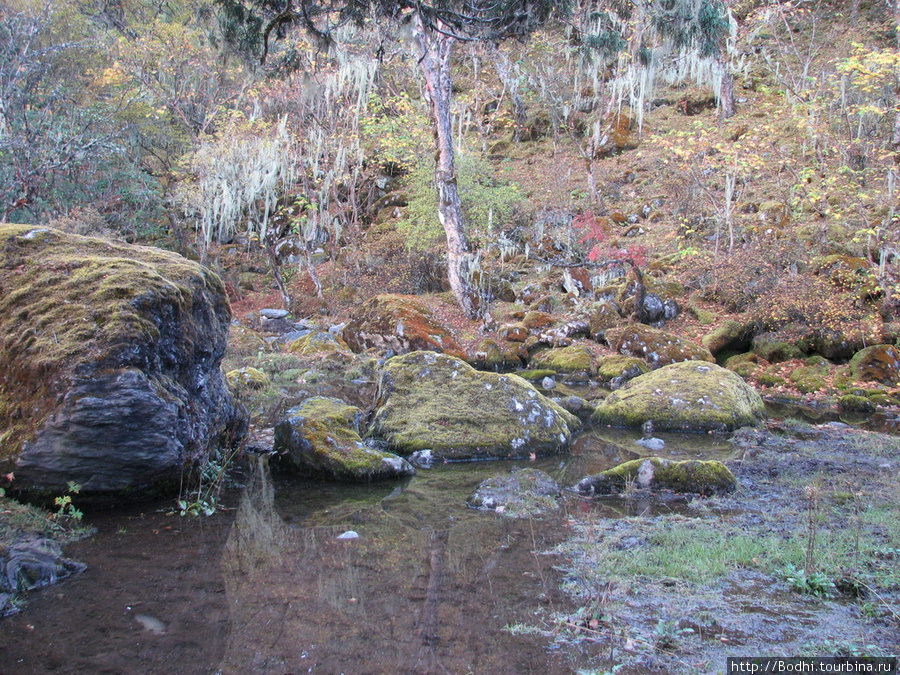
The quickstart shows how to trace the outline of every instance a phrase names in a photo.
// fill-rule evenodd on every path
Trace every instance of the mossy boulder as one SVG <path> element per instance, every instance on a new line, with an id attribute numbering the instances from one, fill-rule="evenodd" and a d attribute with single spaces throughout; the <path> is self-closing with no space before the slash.
<path id="1" fill-rule="evenodd" d="M 709 350 L 671 334 L 642 324 L 635 324 L 623 327 L 606 330 L 606 340 L 610 347 L 624 355 L 642 359 L 655 368 L 678 362 L 695 360 L 711 362 L 716 361 Z"/>
<path id="2" fill-rule="evenodd" d="M 260 390 L 272 383 L 270 377 L 264 372 L 256 368 L 250 367 L 245 367 L 230 371 L 226 374 L 226 378 L 229 384 L 236 390 Z"/>
<path id="3" fill-rule="evenodd" d="M 558 498 L 562 492 L 560 485 L 546 473 L 535 469 L 526 468 L 514 470 L 510 473 L 489 478 L 482 482 L 476 491 L 467 501 L 470 507 L 481 510 L 491 510 L 511 518 L 525 518 L 536 517 L 559 508 Z"/>
<path id="4" fill-rule="evenodd" d="M 291 343 L 288 348 L 288 352 L 299 355 L 311 355 L 335 352 L 350 353 L 350 349 L 347 344 L 341 337 L 325 331 L 315 331 L 299 338 Z"/>
<path id="5" fill-rule="evenodd" d="M 617 306 L 611 301 L 601 301 L 592 304 L 587 307 L 583 314 L 588 322 L 590 334 L 593 339 L 599 341 L 604 341 L 605 337 L 606 331 L 623 323 L 623 319 L 619 313 Z"/>
<path id="6" fill-rule="evenodd" d="M 803 357 L 803 351 L 794 344 L 786 342 L 780 339 L 776 335 L 769 333 L 764 333 L 754 337 L 752 343 L 752 351 L 763 359 L 771 363 L 780 362 Z"/>
<path id="7" fill-rule="evenodd" d="M 650 366 L 642 359 L 617 354 L 601 357 L 598 362 L 597 376 L 600 383 L 609 387 L 614 390 L 619 388 L 630 380 L 650 371 Z"/>
<path id="8" fill-rule="evenodd" d="M 635 378 L 607 397 L 597 408 L 592 417 L 593 422 L 615 426 L 638 427 L 650 420 L 657 430 L 704 432 L 709 431 L 728 431 L 744 426 L 756 426 L 764 417 L 763 402 L 758 393 L 737 375 L 714 364 L 691 362 L 682 362 L 667 366 Z"/>
<path id="9" fill-rule="evenodd" d="M 69 480 L 81 484 L 84 491 L 137 495 L 149 489 L 175 488 L 185 465 L 205 460 L 217 447 L 245 432 L 246 416 L 234 403 L 221 368 L 231 316 L 222 280 L 212 272 L 171 252 L 68 234 L 50 228 L 0 224 L 0 462 L 14 472 L 19 489 L 63 493 Z"/>
<path id="10" fill-rule="evenodd" d="M 585 378 L 597 372 L 593 353 L 585 345 L 572 345 L 567 347 L 547 349 L 538 352 L 531 356 L 529 365 L 531 369 L 536 370 L 545 369 L 552 370 L 558 373 L 572 375 L 579 375 Z"/>
<path id="11" fill-rule="evenodd" d="M 275 428 L 273 463 L 280 468 L 313 478 L 351 482 L 366 482 L 412 475 L 415 471 L 411 464 L 398 456 L 369 446 L 363 441 L 359 433 L 359 426 L 362 415 L 361 410 L 336 398 L 316 396 L 289 410 L 285 418 Z"/>
<path id="12" fill-rule="evenodd" d="M 498 342 L 490 338 L 486 338 L 478 343 L 470 355 L 466 359 L 468 363 L 481 370 L 491 370 L 498 371 L 511 369 L 522 365 L 517 352 L 517 346 L 510 342 L 504 341 Z"/>
<path id="13" fill-rule="evenodd" d="M 447 327 L 442 324 L 427 306 L 414 296 L 391 294 L 383 294 L 374 297 L 364 303 L 357 314 L 344 328 L 343 338 L 353 351 L 360 352 L 370 348 L 404 353 L 420 350 L 427 350 L 450 354 L 464 359 L 464 352 Z"/>
<path id="14" fill-rule="evenodd" d="M 557 452 L 569 443 L 572 433 L 581 426 L 579 419 L 538 392 L 532 385 L 518 376 L 477 371 L 462 360 L 433 352 L 415 352 L 390 359 L 385 363 L 379 383 L 379 394 L 369 434 L 383 439 L 401 455 L 430 448 L 437 459 L 467 459 L 501 457 L 516 457 Z"/>
<path id="15" fill-rule="evenodd" d="M 706 348 L 714 355 L 726 350 L 736 351 L 750 346 L 750 327 L 740 322 L 730 319 L 722 323 L 702 338 L 701 343 Z"/>
<path id="16" fill-rule="evenodd" d="M 892 345 L 875 345 L 858 351 L 850 360 L 850 372 L 853 379 L 863 382 L 876 382 L 888 385 L 900 385 L 900 348 Z"/>
<path id="17" fill-rule="evenodd" d="M 650 457 L 626 462 L 606 471 L 584 478 L 574 486 L 575 491 L 586 496 L 614 494 L 624 492 L 630 484 L 639 489 L 656 490 L 669 490 L 679 493 L 699 494 L 705 496 L 726 494 L 734 491 L 737 483 L 734 475 L 723 463 L 714 460 L 706 461 L 695 460 L 675 461 L 657 457 Z"/>
<path id="18" fill-rule="evenodd" d="M 800 393 L 811 393 L 821 391 L 827 388 L 827 379 L 831 371 L 830 366 L 827 361 L 824 364 L 820 363 L 814 363 L 810 365 L 799 366 L 790 372 L 788 379 Z"/>

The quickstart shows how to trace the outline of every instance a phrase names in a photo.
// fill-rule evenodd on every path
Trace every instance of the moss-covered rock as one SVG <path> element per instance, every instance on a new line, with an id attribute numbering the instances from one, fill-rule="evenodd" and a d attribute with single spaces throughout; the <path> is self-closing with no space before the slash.
<path id="1" fill-rule="evenodd" d="M 706 348 L 714 355 L 726 350 L 736 350 L 749 347 L 750 343 L 750 327 L 738 321 L 728 319 L 702 338 L 701 343 Z"/>
<path id="2" fill-rule="evenodd" d="M 606 398 L 595 411 L 591 419 L 595 422 L 615 426 L 639 427 L 650 420 L 657 430 L 691 431 L 727 431 L 744 426 L 756 426 L 764 417 L 763 403 L 758 393 L 732 372 L 713 364 L 692 362 L 683 362 L 670 365 L 635 378 Z"/>
<path id="3" fill-rule="evenodd" d="M 543 471 L 526 468 L 515 470 L 508 474 L 492 477 L 482 482 L 476 491 L 467 501 L 468 505 L 477 509 L 495 511 L 509 518 L 525 518 L 536 517 L 559 508 L 558 498 L 562 492 L 559 484 Z"/>
<path id="4" fill-rule="evenodd" d="M 648 372 L 651 368 L 644 360 L 632 357 L 616 354 L 601 357 L 598 362 L 597 378 L 600 383 L 614 390 L 619 388 L 630 380 Z"/>
<path id="5" fill-rule="evenodd" d="M 839 398 L 838 403 L 839 409 L 846 412 L 863 413 L 869 413 L 874 412 L 877 405 L 866 397 L 853 394 L 845 394 Z"/>
<path id="6" fill-rule="evenodd" d="M 752 351 L 765 360 L 773 363 L 790 360 L 803 357 L 803 353 L 800 348 L 793 344 L 785 342 L 769 332 L 754 337 L 752 344 Z"/>
<path id="7" fill-rule="evenodd" d="M 609 300 L 593 303 L 586 308 L 583 313 L 588 323 L 591 337 L 595 340 L 604 342 L 606 331 L 623 323 L 623 320 L 615 304 Z"/>
<path id="8" fill-rule="evenodd" d="M 531 369 L 546 369 L 561 373 L 572 375 L 590 376 L 596 372 L 596 367 L 593 354 L 590 349 L 582 345 L 573 345 L 566 347 L 542 350 L 531 356 L 530 365 Z"/>
<path id="9" fill-rule="evenodd" d="M 425 350 L 445 353 L 464 358 L 464 352 L 447 327 L 440 323 L 431 310 L 414 296 L 383 294 L 374 297 L 364 303 L 356 315 L 346 326 L 343 333 L 344 341 L 357 353 L 369 348 L 405 353 L 412 351 Z"/>
<path id="10" fill-rule="evenodd" d="M 655 368 L 678 362 L 695 360 L 711 362 L 716 361 L 709 350 L 705 348 L 660 330 L 641 324 L 635 324 L 623 327 L 606 330 L 606 340 L 610 347 L 624 355 L 642 359 Z"/>
<path id="11" fill-rule="evenodd" d="M 359 409 L 335 398 L 317 396 L 309 399 L 288 411 L 285 419 L 275 427 L 274 449 L 276 454 L 272 461 L 276 466 L 313 478 L 353 482 L 367 482 L 410 475 L 414 473 L 412 465 L 396 455 L 367 446 L 359 435 L 359 425 L 362 414 Z"/>
<path id="12" fill-rule="evenodd" d="M 379 397 L 369 434 L 384 439 L 402 455 L 430 448 L 437 458 L 454 459 L 526 456 L 531 453 L 542 454 L 555 452 L 567 445 L 573 432 L 580 427 L 580 421 L 560 406 L 542 395 L 528 382 L 517 376 L 477 371 L 458 358 L 427 352 L 415 352 L 387 360 L 379 382 Z"/>
<path id="13" fill-rule="evenodd" d="M 787 377 L 797 390 L 803 393 L 811 393 L 824 390 L 827 386 L 827 378 L 830 373 L 830 365 L 826 360 L 824 364 L 820 363 L 812 365 L 806 365 L 795 368 Z"/>
<path id="14" fill-rule="evenodd" d="M 264 372 L 252 367 L 245 367 L 230 371 L 226 374 L 226 378 L 229 384 L 236 390 L 258 390 L 268 386 L 271 382 L 270 377 Z"/>
<path id="15" fill-rule="evenodd" d="M 892 345 L 875 345 L 858 351 L 850 360 L 850 372 L 853 379 L 862 382 L 876 382 L 888 385 L 895 385 L 900 384 L 900 348 Z"/>
<path id="16" fill-rule="evenodd" d="M 175 485 L 186 464 L 205 460 L 227 437 L 242 433 L 247 420 L 233 401 L 220 368 L 231 318 L 223 283 L 213 272 L 170 252 L 63 233 L 49 228 L 0 224 L 0 461 L 14 471 L 19 488 L 60 492 L 73 480 L 87 492 L 115 492 L 136 495 L 147 489 Z"/>
<path id="17" fill-rule="evenodd" d="M 299 338 L 291 343 L 288 347 L 288 352 L 299 355 L 311 355 L 324 353 L 337 352 L 349 353 L 350 349 L 346 342 L 340 337 L 325 331 L 315 331 Z"/>
<path id="18" fill-rule="evenodd" d="M 499 343 L 493 339 L 487 338 L 478 343 L 472 352 L 466 359 L 468 363 L 481 370 L 491 370 L 498 371 L 512 369 L 521 365 L 517 350 L 517 345 L 504 341 Z"/>
<path id="19" fill-rule="evenodd" d="M 701 461 L 697 460 L 675 461 L 657 457 L 651 457 L 626 462 L 606 471 L 583 479 L 573 487 L 578 493 L 590 496 L 622 493 L 630 484 L 639 489 L 660 490 L 670 490 L 674 492 L 707 495 L 718 495 L 733 492 L 737 483 L 731 471 L 719 461 Z"/>

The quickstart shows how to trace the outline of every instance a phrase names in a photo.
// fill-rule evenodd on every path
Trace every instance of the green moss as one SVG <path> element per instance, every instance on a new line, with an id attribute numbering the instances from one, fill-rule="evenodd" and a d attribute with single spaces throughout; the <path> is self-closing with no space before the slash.
<path id="1" fill-rule="evenodd" d="M 226 323 L 230 316 L 223 284 L 216 274 L 171 252 L 67 234 L 49 228 L 0 224 L 0 392 L 0 428 L 7 430 L 0 459 L 16 456 L 23 442 L 32 437 L 56 405 L 57 394 L 78 368 L 89 364 L 99 371 L 105 367 L 143 366 L 152 345 L 161 339 L 159 325 L 171 315 L 189 315 L 195 312 L 217 312 Z M 173 349 L 192 352 L 194 335 L 182 334 Z"/>
<path id="2" fill-rule="evenodd" d="M 728 348 L 737 349 L 737 345 L 743 341 L 745 349 L 748 341 L 749 327 L 735 320 L 730 319 L 725 321 L 701 339 L 701 344 L 713 354 L 716 354 Z"/>
<path id="3" fill-rule="evenodd" d="M 854 355 L 849 362 L 850 372 L 853 379 L 863 382 L 875 382 L 888 385 L 900 384 L 900 349 L 892 345 L 875 345 L 861 350 Z"/>
<path id="4" fill-rule="evenodd" d="M 766 387 L 773 387 L 785 385 L 787 381 L 783 378 L 773 373 L 765 371 L 756 375 L 756 380 L 759 385 Z"/>
<path id="5" fill-rule="evenodd" d="M 231 386 L 238 390 L 246 389 L 257 390 L 269 385 L 272 382 L 267 374 L 253 367 L 247 367 L 230 371 L 226 374 L 226 378 Z"/>
<path id="6" fill-rule="evenodd" d="M 681 362 L 664 367 L 636 378 L 608 396 L 592 415 L 593 421 L 614 426 L 639 427 L 650 419 L 659 430 L 700 431 L 725 431 L 758 424 L 764 415 L 763 403 L 759 395 L 736 374 L 713 364 L 693 362 Z"/>
<path id="7" fill-rule="evenodd" d="M 569 374 L 578 373 L 593 374 L 596 370 L 593 354 L 590 349 L 582 345 L 573 345 L 568 347 L 549 349 L 541 351 L 533 355 L 530 360 L 530 366 L 534 369 L 547 369 Z"/>
<path id="8" fill-rule="evenodd" d="M 656 368 L 678 362 L 695 360 L 711 362 L 716 361 L 708 349 L 684 340 L 679 337 L 642 324 L 635 324 L 624 327 L 606 330 L 606 340 L 610 347 L 624 355 L 642 359 Z"/>
<path id="9" fill-rule="evenodd" d="M 522 378 L 531 381 L 539 381 L 546 377 L 554 377 L 558 374 L 556 371 L 548 369 L 531 369 L 518 372 L 517 375 Z"/>
<path id="10" fill-rule="evenodd" d="M 847 394 L 839 398 L 838 405 L 841 410 L 849 412 L 860 412 L 865 413 L 874 412 L 876 405 L 867 398 L 862 396 L 851 394 Z"/>
<path id="11" fill-rule="evenodd" d="M 349 481 L 366 481 L 397 475 L 386 462 L 401 463 L 398 457 L 365 446 L 359 433 L 359 424 L 362 414 L 359 409 L 335 398 L 317 396 L 308 399 L 298 406 L 288 411 L 286 419 L 276 426 L 274 447 L 276 454 L 275 463 L 300 473 L 316 477 Z"/>
<path id="12" fill-rule="evenodd" d="M 329 352 L 342 352 L 349 353 L 350 350 L 346 342 L 340 337 L 327 332 L 322 331 L 320 332 L 312 332 L 296 340 L 289 345 L 288 352 L 299 355 L 310 355 Z"/>
<path id="13" fill-rule="evenodd" d="M 784 361 L 803 357 L 802 351 L 796 346 L 778 339 L 770 334 L 761 334 L 753 338 L 753 352 L 771 363 Z"/>
<path id="14" fill-rule="evenodd" d="M 719 461 L 701 461 L 697 460 L 673 461 L 657 457 L 651 457 L 629 461 L 601 473 L 608 485 L 617 490 L 624 490 L 628 484 L 634 484 L 641 488 L 666 489 L 684 493 L 695 493 L 707 495 L 728 493 L 736 488 L 736 479 L 730 470 Z"/>
<path id="15" fill-rule="evenodd" d="M 477 371 L 460 359 L 430 352 L 415 352 L 387 360 L 379 384 L 379 395 L 370 434 L 384 439 L 403 454 L 431 448 L 437 456 L 455 459 L 483 457 L 502 457 L 554 452 L 568 443 L 573 431 L 581 426 L 576 417 L 542 395 L 522 377 Z"/>
<path id="16" fill-rule="evenodd" d="M 821 365 L 801 366 L 795 369 L 789 374 L 788 378 L 799 391 L 803 393 L 811 393 L 824 390 L 827 386 L 826 377 L 830 374 L 829 362 L 825 361 L 825 365 Z"/>

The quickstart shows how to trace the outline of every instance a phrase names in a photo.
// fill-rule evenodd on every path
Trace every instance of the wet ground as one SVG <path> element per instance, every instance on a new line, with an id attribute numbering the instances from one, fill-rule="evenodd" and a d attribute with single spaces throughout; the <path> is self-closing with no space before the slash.
<path id="1" fill-rule="evenodd" d="M 600 502 L 567 496 L 560 511 L 539 519 L 515 520 L 466 508 L 465 501 L 484 478 L 510 470 L 510 462 L 441 465 L 402 483 L 356 487 L 274 478 L 251 462 L 240 479 L 247 487 L 224 498 L 234 508 L 210 518 L 184 518 L 167 512 L 171 503 L 87 515 L 99 534 L 66 548 L 66 555 L 89 564 L 86 573 L 32 595 L 25 611 L 0 621 L 0 675 L 36 673 L 146 674 L 429 673 L 548 673 L 602 672 L 621 665 L 620 673 L 713 673 L 723 670 L 726 656 L 825 649 L 840 642 L 896 652 L 900 630 L 875 601 L 865 616 L 857 599 L 824 600 L 796 593 L 762 565 L 749 564 L 699 581 L 649 576 L 624 582 L 600 571 L 583 546 L 595 541 L 615 541 L 636 551 L 652 540 L 651 529 L 684 525 L 762 535 L 780 527 L 784 534 L 803 530 L 802 490 L 811 479 L 855 478 L 881 499 L 900 461 L 892 444 L 868 453 L 862 443 L 840 443 L 835 435 L 774 440 L 752 435 L 733 445 L 719 436 L 667 435 L 663 457 L 727 460 L 743 485 L 735 497 L 696 504 L 639 494 Z M 567 455 L 524 463 L 547 471 L 565 486 L 585 476 L 646 453 L 632 433 L 605 430 L 582 436 Z M 880 589 L 891 603 L 896 590 Z"/>

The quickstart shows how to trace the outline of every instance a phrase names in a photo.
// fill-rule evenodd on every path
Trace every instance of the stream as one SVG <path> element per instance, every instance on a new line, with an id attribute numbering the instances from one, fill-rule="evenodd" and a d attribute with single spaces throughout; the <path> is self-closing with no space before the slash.
<path id="1" fill-rule="evenodd" d="M 571 510 L 617 516 L 623 507 L 565 496 L 561 510 L 542 518 L 516 520 L 467 508 L 466 501 L 483 479 L 511 470 L 515 463 L 502 461 L 447 464 L 421 471 L 410 480 L 359 486 L 312 482 L 270 474 L 262 460 L 252 457 L 238 478 L 244 488 L 231 490 L 222 501 L 232 508 L 207 519 L 172 515 L 172 501 L 87 514 L 86 522 L 98 529 L 93 537 L 66 547 L 66 555 L 89 565 L 83 574 L 30 596 L 27 609 L 0 622 L 0 675 L 36 673 L 147 674 L 430 673 L 570 673 L 577 669 L 580 649 L 550 649 L 542 636 L 514 634 L 505 627 L 534 620 L 536 612 L 571 611 L 570 602 L 561 592 L 555 557 L 544 553 L 566 536 Z M 544 469 L 565 486 L 584 476 L 646 453 L 632 432 L 607 430 L 582 435 L 567 454 L 518 464 Z M 664 456 L 723 459 L 731 449 L 721 437 L 671 435 Z M 359 537 L 338 538 L 349 531 Z"/>

